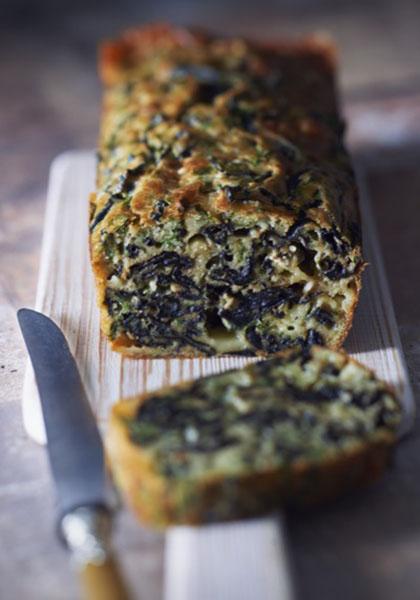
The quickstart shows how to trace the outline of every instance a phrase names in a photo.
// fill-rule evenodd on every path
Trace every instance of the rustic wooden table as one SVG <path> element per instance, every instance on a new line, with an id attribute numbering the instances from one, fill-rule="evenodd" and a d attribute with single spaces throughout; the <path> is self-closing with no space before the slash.
<path id="1" fill-rule="evenodd" d="M 54 539 L 53 498 L 45 452 L 27 439 L 21 425 L 20 400 L 26 356 L 16 325 L 15 309 L 34 303 L 49 161 L 57 154 L 70 148 L 94 147 L 100 94 L 94 68 L 96 41 L 134 23 L 163 18 L 178 22 L 199 23 L 221 30 L 268 36 L 324 29 L 335 35 L 341 50 L 343 100 L 349 123 L 349 144 L 366 169 L 403 344 L 416 397 L 420 390 L 420 227 L 420 92 L 419 39 L 420 7 L 416 0 L 342 2 L 286 0 L 281 8 L 277 2 L 238 2 L 215 0 L 211 3 L 156 1 L 147 7 L 126 0 L 118 3 L 103 2 L 100 8 L 93 2 L 55 2 L 48 0 L 42 3 L 4 1 L 0 9 L 0 82 L 0 161 L 1 167 L 0 192 L 0 458 L 0 597 L 5 600 L 69 600 L 77 597 L 77 589 L 65 554 Z M 349 599 L 414 600 L 420 597 L 420 424 L 399 448 L 394 467 L 379 484 L 318 513 L 289 519 L 289 532 L 298 589 L 304 599 Z M 115 541 L 130 581 L 137 582 L 138 598 L 150 600 L 160 599 L 162 572 L 160 553 L 163 537 L 139 528 L 125 511 L 119 519 Z"/>

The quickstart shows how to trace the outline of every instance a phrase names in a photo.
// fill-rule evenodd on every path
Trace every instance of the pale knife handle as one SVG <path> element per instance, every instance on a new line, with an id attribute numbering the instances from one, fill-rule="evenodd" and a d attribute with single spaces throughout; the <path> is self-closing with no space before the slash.
<path id="1" fill-rule="evenodd" d="M 108 556 L 101 564 L 88 563 L 82 566 L 79 571 L 82 587 L 84 600 L 129 600 L 130 596 L 124 583 L 118 564 L 112 556 Z"/>

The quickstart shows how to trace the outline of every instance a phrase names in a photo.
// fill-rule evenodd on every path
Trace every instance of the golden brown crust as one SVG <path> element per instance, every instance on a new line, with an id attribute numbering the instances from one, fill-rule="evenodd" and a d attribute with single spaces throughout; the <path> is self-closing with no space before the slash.
<path id="1" fill-rule="evenodd" d="M 123 33 L 119 39 L 107 41 L 101 44 L 99 51 L 99 71 L 102 81 L 106 85 L 112 85 L 121 78 L 121 74 L 131 62 L 137 61 L 151 54 L 155 47 L 161 47 L 163 43 L 172 48 L 201 46 L 207 43 L 212 37 L 206 30 L 198 28 L 191 28 L 175 27 L 167 23 L 156 23 L 130 29 Z M 324 34 L 313 34 L 296 41 L 281 41 L 277 40 L 263 41 L 252 40 L 253 45 L 270 52 L 280 52 L 309 56 L 318 62 L 319 66 L 333 73 L 337 65 L 337 52 L 335 44 L 330 37 Z"/>

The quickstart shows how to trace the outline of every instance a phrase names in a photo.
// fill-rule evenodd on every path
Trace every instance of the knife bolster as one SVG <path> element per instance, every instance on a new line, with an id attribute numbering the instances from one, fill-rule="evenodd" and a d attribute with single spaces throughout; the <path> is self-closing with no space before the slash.
<path id="1" fill-rule="evenodd" d="M 99 507 L 78 507 L 64 516 L 61 521 L 61 533 L 68 548 L 71 551 L 73 559 L 79 568 L 87 564 L 101 565 L 106 561 L 109 553 L 109 542 L 111 530 L 111 514 L 106 510 Z"/>
<path id="2" fill-rule="evenodd" d="M 82 595 L 85 600 L 129 600 L 129 595 L 118 565 L 112 555 L 109 542 L 111 530 L 111 513 L 103 508 L 91 506 L 89 507 L 80 507 L 66 514 L 61 520 L 61 532 L 65 542 L 70 551 L 81 581 L 83 593 Z"/>

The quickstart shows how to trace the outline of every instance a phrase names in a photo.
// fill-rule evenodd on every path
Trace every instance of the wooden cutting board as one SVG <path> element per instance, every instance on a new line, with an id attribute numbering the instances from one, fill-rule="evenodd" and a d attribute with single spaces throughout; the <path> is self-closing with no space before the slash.
<path id="1" fill-rule="evenodd" d="M 92 276 L 88 256 L 87 230 L 88 196 L 94 188 L 95 158 L 92 152 L 71 152 L 59 156 L 53 163 L 51 169 L 38 288 L 35 308 L 53 318 L 63 331 L 75 356 L 91 402 L 101 428 L 105 427 L 110 406 L 119 398 L 185 380 L 243 365 L 256 359 L 241 357 L 190 359 L 127 359 L 111 351 L 106 340 L 101 337 Z M 268 600 L 291 598 L 291 592 L 282 524 L 275 517 L 238 523 L 196 528 L 180 527 L 171 529 L 167 536 L 166 547 L 165 597 L 169 600 Z M 408 431 L 413 420 L 414 406 L 388 287 L 386 281 L 367 195 L 362 189 L 361 205 L 364 233 L 364 254 L 369 264 L 364 276 L 364 285 L 354 324 L 345 346 L 350 353 L 396 387 L 404 405 L 405 417 L 401 433 Z M 46 442 L 40 407 L 32 371 L 28 365 L 23 394 L 23 420 L 28 434 L 39 443 Z"/>

